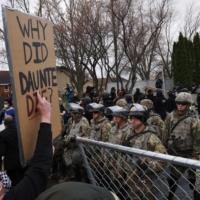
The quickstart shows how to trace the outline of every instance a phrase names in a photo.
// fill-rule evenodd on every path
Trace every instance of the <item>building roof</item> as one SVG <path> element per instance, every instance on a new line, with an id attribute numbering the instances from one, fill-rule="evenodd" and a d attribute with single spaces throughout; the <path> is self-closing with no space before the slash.
<path id="1" fill-rule="evenodd" d="M 11 83 L 10 79 L 10 75 L 9 71 L 0 71 L 0 84 L 10 84 Z"/>

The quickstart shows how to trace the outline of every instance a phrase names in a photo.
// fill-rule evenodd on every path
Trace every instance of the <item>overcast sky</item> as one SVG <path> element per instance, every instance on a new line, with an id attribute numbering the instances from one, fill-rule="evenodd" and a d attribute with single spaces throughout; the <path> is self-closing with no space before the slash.
<path id="1" fill-rule="evenodd" d="M 181 16 L 179 17 L 182 19 L 184 18 L 184 14 L 188 5 L 190 5 L 192 2 L 195 3 L 196 6 L 195 7 L 199 8 L 199 10 L 196 11 L 200 11 L 200 4 L 200 0 L 174 0 L 174 5 L 175 7 L 179 12 Z M 1 29 L 3 27 L 2 16 L 2 10 L 0 7 L 0 25 Z M 7 2 L 9 1 L 7 0 L 0 0 L 0 4 L 9 5 Z M 174 41 L 175 40 L 176 40 L 178 36 L 180 30 L 176 30 L 175 32 L 177 32 L 177 37 L 175 33 Z M 178 28 L 181 22 L 180 20 L 177 24 L 177 26 Z M 29 1 L 31 2 L 35 2 L 35 0 L 31 0 L 33 1 Z M 1 71 L 1 67 L 0 65 L 0 69 Z M 1 43 L 0 45 L 2 45 Z"/>

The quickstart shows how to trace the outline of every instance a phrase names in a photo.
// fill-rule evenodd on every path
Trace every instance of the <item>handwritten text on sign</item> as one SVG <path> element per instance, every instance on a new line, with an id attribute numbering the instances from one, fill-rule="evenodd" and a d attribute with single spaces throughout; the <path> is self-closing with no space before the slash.
<path id="1" fill-rule="evenodd" d="M 26 100 L 27 116 L 31 121 L 34 117 L 38 115 L 36 107 L 37 103 L 36 90 L 40 90 L 41 95 L 45 97 L 48 101 L 52 103 L 52 96 L 53 92 L 52 87 L 57 87 L 56 76 L 56 67 L 49 67 L 34 71 L 29 70 L 29 71 L 25 73 L 21 71 L 19 73 L 20 89 L 21 95 L 26 95 Z M 38 64 L 43 63 L 48 59 L 48 47 L 45 43 L 47 31 L 47 23 L 43 23 L 39 20 L 28 19 L 26 24 L 23 24 L 17 15 L 16 19 L 22 36 L 31 40 L 30 44 L 27 41 L 23 42 L 24 64 L 27 65 L 32 62 L 34 68 L 34 64 Z M 32 91 L 32 94 L 29 93 Z"/>

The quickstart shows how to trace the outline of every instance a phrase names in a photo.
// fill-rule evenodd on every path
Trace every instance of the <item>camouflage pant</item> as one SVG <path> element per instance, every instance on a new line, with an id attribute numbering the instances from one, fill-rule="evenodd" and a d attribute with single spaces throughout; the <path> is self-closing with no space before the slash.
<path id="1" fill-rule="evenodd" d="M 164 175 L 157 176 L 152 174 L 147 174 L 149 175 L 144 175 L 144 179 L 143 177 L 135 177 L 130 180 L 128 184 L 128 191 L 127 189 L 128 195 L 129 197 L 134 200 L 146 199 L 151 200 L 160 199 L 158 200 L 166 199 L 168 195 L 169 191 L 168 183 L 166 177 L 162 176 Z"/>
<path id="2" fill-rule="evenodd" d="M 190 179 L 195 179 L 195 169 L 190 169 L 186 167 L 178 165 L 172 165 L 171 167 L 170 174 L 174 176 L 178 179 L 181 178 L 182 174 L 187 170 L 188 170 L 188 174 L 187 178 Z"/>

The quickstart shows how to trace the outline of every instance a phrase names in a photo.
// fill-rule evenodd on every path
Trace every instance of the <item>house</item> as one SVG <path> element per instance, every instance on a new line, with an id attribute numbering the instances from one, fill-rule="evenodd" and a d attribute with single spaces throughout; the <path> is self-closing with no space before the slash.
<path id="1" fill-rule="evenodd" d="M 67 91 L 65 90 L 66 84 L 72 85 L 71 84 L 70 79 L 67 75 L 67 74 L 64 69 L 64 68 L 57 67 L 57 82 L 59 94 L 59 96 L 65 95 L 63 94 Z M 117 84 L 115 79 L 108 78 L 108 80 L 105 78 L 98 78 L 98 89 L 102 89 L 104 91 L 110 91 L 111 87 L 117 87 Z M 83 92 L 85 92 L 87 86 L 95 86 L 95 83 L 94 83 L 92 78 L 88 78 L 84 85 L 83 86 Z M 125 78 L 122 78 L 123 84 L 125 85 L 127 81 Z M 121 84 L 119 84 L 120 90 L 121 88 Z M 107 84 L 107 89 L 106 86 L 106 82 Z M 75 89 L 76 91 L 76 88 Z"/>
<path id="2" fill-rule="evenodd" d="M 12 89 L 11 86 L 10 75 L 9 71 L 0 71 L 0 96 L 6 96 L 11 93 Z"/>

